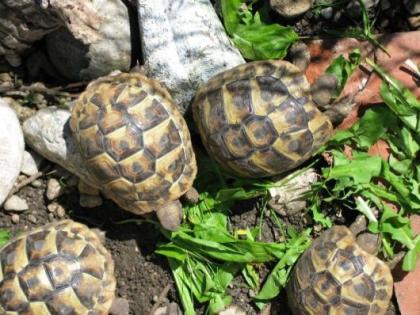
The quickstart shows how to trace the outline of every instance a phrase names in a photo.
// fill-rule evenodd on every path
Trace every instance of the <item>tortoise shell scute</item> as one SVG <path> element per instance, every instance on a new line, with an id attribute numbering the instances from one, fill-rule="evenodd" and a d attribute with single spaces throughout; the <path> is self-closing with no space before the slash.
<path id="1" fill-rule="evenodd" d="M 326 309 L 328 314 L 353 314 L 382 315 L 386 313 L 392 293 L 393 280 L 389 268 L 377 258 L 362 250 L 356 242 L 355 238 L 348 228 L 343 226 L 336 226 L 324 232 L 302 255 L 294 268 L 287 287 L 288 302 L 293 313 L 297 315 L 306 314 L 314 315 L 323 313 Z"/>
<path id="2" fill-rule="evenodd" d="M 70 125 L 93 182 L 103 189 L 105 194 L 126 210 L 139 214 L 156 210 L 160 205 L 177 199 L 191 187 L 196 174 L 196 162 L 187 125 L 176 105 L 166 90 L 161 87 L 159 83 L 142 75 L 133 73 L 104 77 L 90 83 L 85 92 L 79 97 L 73 110 Z"/>
<path id="3" fill-rule="evenodd" d="M 326 141 L 332 132 L 332 125 L 327 116 L 321 113 L 312 102 L 309 95 L 309 85 L 304 75 L 293 65 L 284 61 L 259 61 L 238 66 L 218 75 L 199 87 L 192 106 L 194 120 L 199 130 L 202 141 L 208 152 L 223 166 L 236 175 L 244 177 L 266 177 L 283 173 L 301 164 Z"/>
<path id="4" fill-rule="evenodd" d="M 0 251 L 0 308 L 1 314 L 36 314 L 40 315 L 57 314 L 86 314 L 90 312 L 103 315 L 107 314 L 113 300 L 115 292 L 114 264 L 111 256 L 103 246 L 97 236 L 84 225 L 69 220 L 65 220 L 45 226 L 22 235 L 8 242 Z"/>

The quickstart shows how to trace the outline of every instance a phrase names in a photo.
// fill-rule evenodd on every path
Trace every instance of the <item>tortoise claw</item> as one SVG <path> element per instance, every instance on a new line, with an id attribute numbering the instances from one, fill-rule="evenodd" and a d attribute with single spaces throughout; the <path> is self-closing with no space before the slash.
<path id="1" fill-rule="evenodd" d="M 192 186 L 182 197 L 182 199 L 189 203 L 193 204 L 197 204 L 199 200 L 199 194 L 197 190 L 193 187 Z"/>

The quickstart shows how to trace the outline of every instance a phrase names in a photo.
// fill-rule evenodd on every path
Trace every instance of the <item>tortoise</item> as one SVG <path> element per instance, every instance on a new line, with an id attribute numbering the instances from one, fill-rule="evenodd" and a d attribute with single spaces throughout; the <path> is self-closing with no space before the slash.
<path id="1" fill-rule="evenodd" d="M 298 166 L 305 161 L 329 138 L 333 131 L 333 125 L 345 116 L 349 110 L 343 104 L 341 112 L 335 108 L 321 112 L 311 99 L 309 83 L 300 69 L 291 62 L 280 60 L 256 61 L 241 65 L 216 75 L 207 82 L 199 87 L 192 104 L 193 117 L 198 128 L 203 144 L 212 157 L 233 174 L 241 177 L 256 178 L 268 177 L 281 174 Z"/>
<path id="2" fill-rule="evenodd" d="M 85 225 L 69 220 L 64 220 L 41 227 L 21 235 L 11 240 L 0 249 L 0 314 L 13 315 L 57 315 L 66 314 L 85 315 L 89 314 L 102 315 L 107 314 L 114 300 L 116 281 L 114 277 L 114 264 L 111 256 L 102 244 L 100 238 Z"/>
<path id="3" fill-rule="evenodd" d="M 293 313 L 297 315 L 348 314 L 380 315 L 386 313 L 393 292 L 393 280 L 389 265 L 375 256 L 380 244 L 380 238 L 370 233 L 359 233 L 360 220 L 349 228 L 337 225 L 322 233 L 302 255 L 299 259 L 293 270 L 286 289 L 287 293 L 288 303 Z M 366 221 L 363 216 L 363 226 Z"/>
<path id="4" fill-rule="evenodd" d="M 138 73 L 119 73 L 100 78 L 90 83 L 77 100 L 72 112 L 70 126 L 92 180 L 101 188 L 104 194 L 115 202 L 122 208 L 136 214 L 143 214 L 156 211 L 163 226 L 170 230 L 176 230 L 182 218 L 182 207 L 178 199 L 191 189 L 197 170 L 196 162 L 187 125 L 177 106 L 165 88 L 158 82 Z"/>

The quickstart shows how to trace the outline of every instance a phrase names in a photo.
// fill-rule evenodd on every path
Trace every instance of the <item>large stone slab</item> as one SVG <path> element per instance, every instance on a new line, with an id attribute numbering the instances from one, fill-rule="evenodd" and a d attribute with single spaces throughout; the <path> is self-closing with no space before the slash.
<path id="1" fill-rule="evenodd" d="M 145 60 L 148 75 L 162 82 L 166 85 L 175 101 L 180 105 L 181 111 L 185 112 L 199 85 L 218 73 L 245 62 L 237 49 L 233 46 L 226 33 L 209 0 L 138 0 L 139 21 L 143 56 Z"/>

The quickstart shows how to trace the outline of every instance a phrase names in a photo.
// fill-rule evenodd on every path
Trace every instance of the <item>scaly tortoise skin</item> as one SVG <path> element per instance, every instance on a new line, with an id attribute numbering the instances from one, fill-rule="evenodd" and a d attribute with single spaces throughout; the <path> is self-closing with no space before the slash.
<path id="1" fill-rule="evenodd" d="M 335 226 L 322 234 L 299 259 L 293 271 L 287 287 L 287 293 L 289 305 L 294 314 L 299 315 L 351 315 L 355 314 L 372 315 L 381 315 L 386 313 L 392 295 L 393 279 L 389 267 L 379 259 L 360 248 L 354 236 L 346 226 Z"/>
<path id="2" fill-rule="evenodd" d="M 109 198 L 113 200 L 122 208 L 137 214 L 143 214 L 156 210 L 163 205 L 178 198 L 191 188 L 197 171 L 195 158 L 187 125 L 168 92 L 157 82 L 138 73 L 121 73 L 100 78 L 89 84 L 85 92 L 79 97 L 73 110 L 70 125 L 92 178 Z"/>
<path id="3" fill-rule="evenodd" d="M 104 247 L 96 234 L 84 225 L 70 220 L 65 220 L 42 227 L 21 235 L 10 241 L 0 249 L 0 314 L 13 315 L 59 315 L 63 314 L 86 315 L 103 315 L 107 314 L 114 298 L 116 282 L 114 276 L 114 264 L 111 256 Z"/>
<path id="4" fill-rule="evenodd" d="M 311 99 L 309 93 L 310 86 L 306 78 L 297 67 L 287 61 L 260 61 L 244 64 L 215 76 L 206 83 L 200 86 L 193 103 L 193 109 L 194 119 L 200 132 L 201 138 L 208 152 L 223 166 L 234 174 L 243 177 L 259 178 L 276 175 L 296 167 L 310 157 L 312 153 L 320 147 L 332 133 L 332 124 L 328 117 L 319 111 Z"/>

